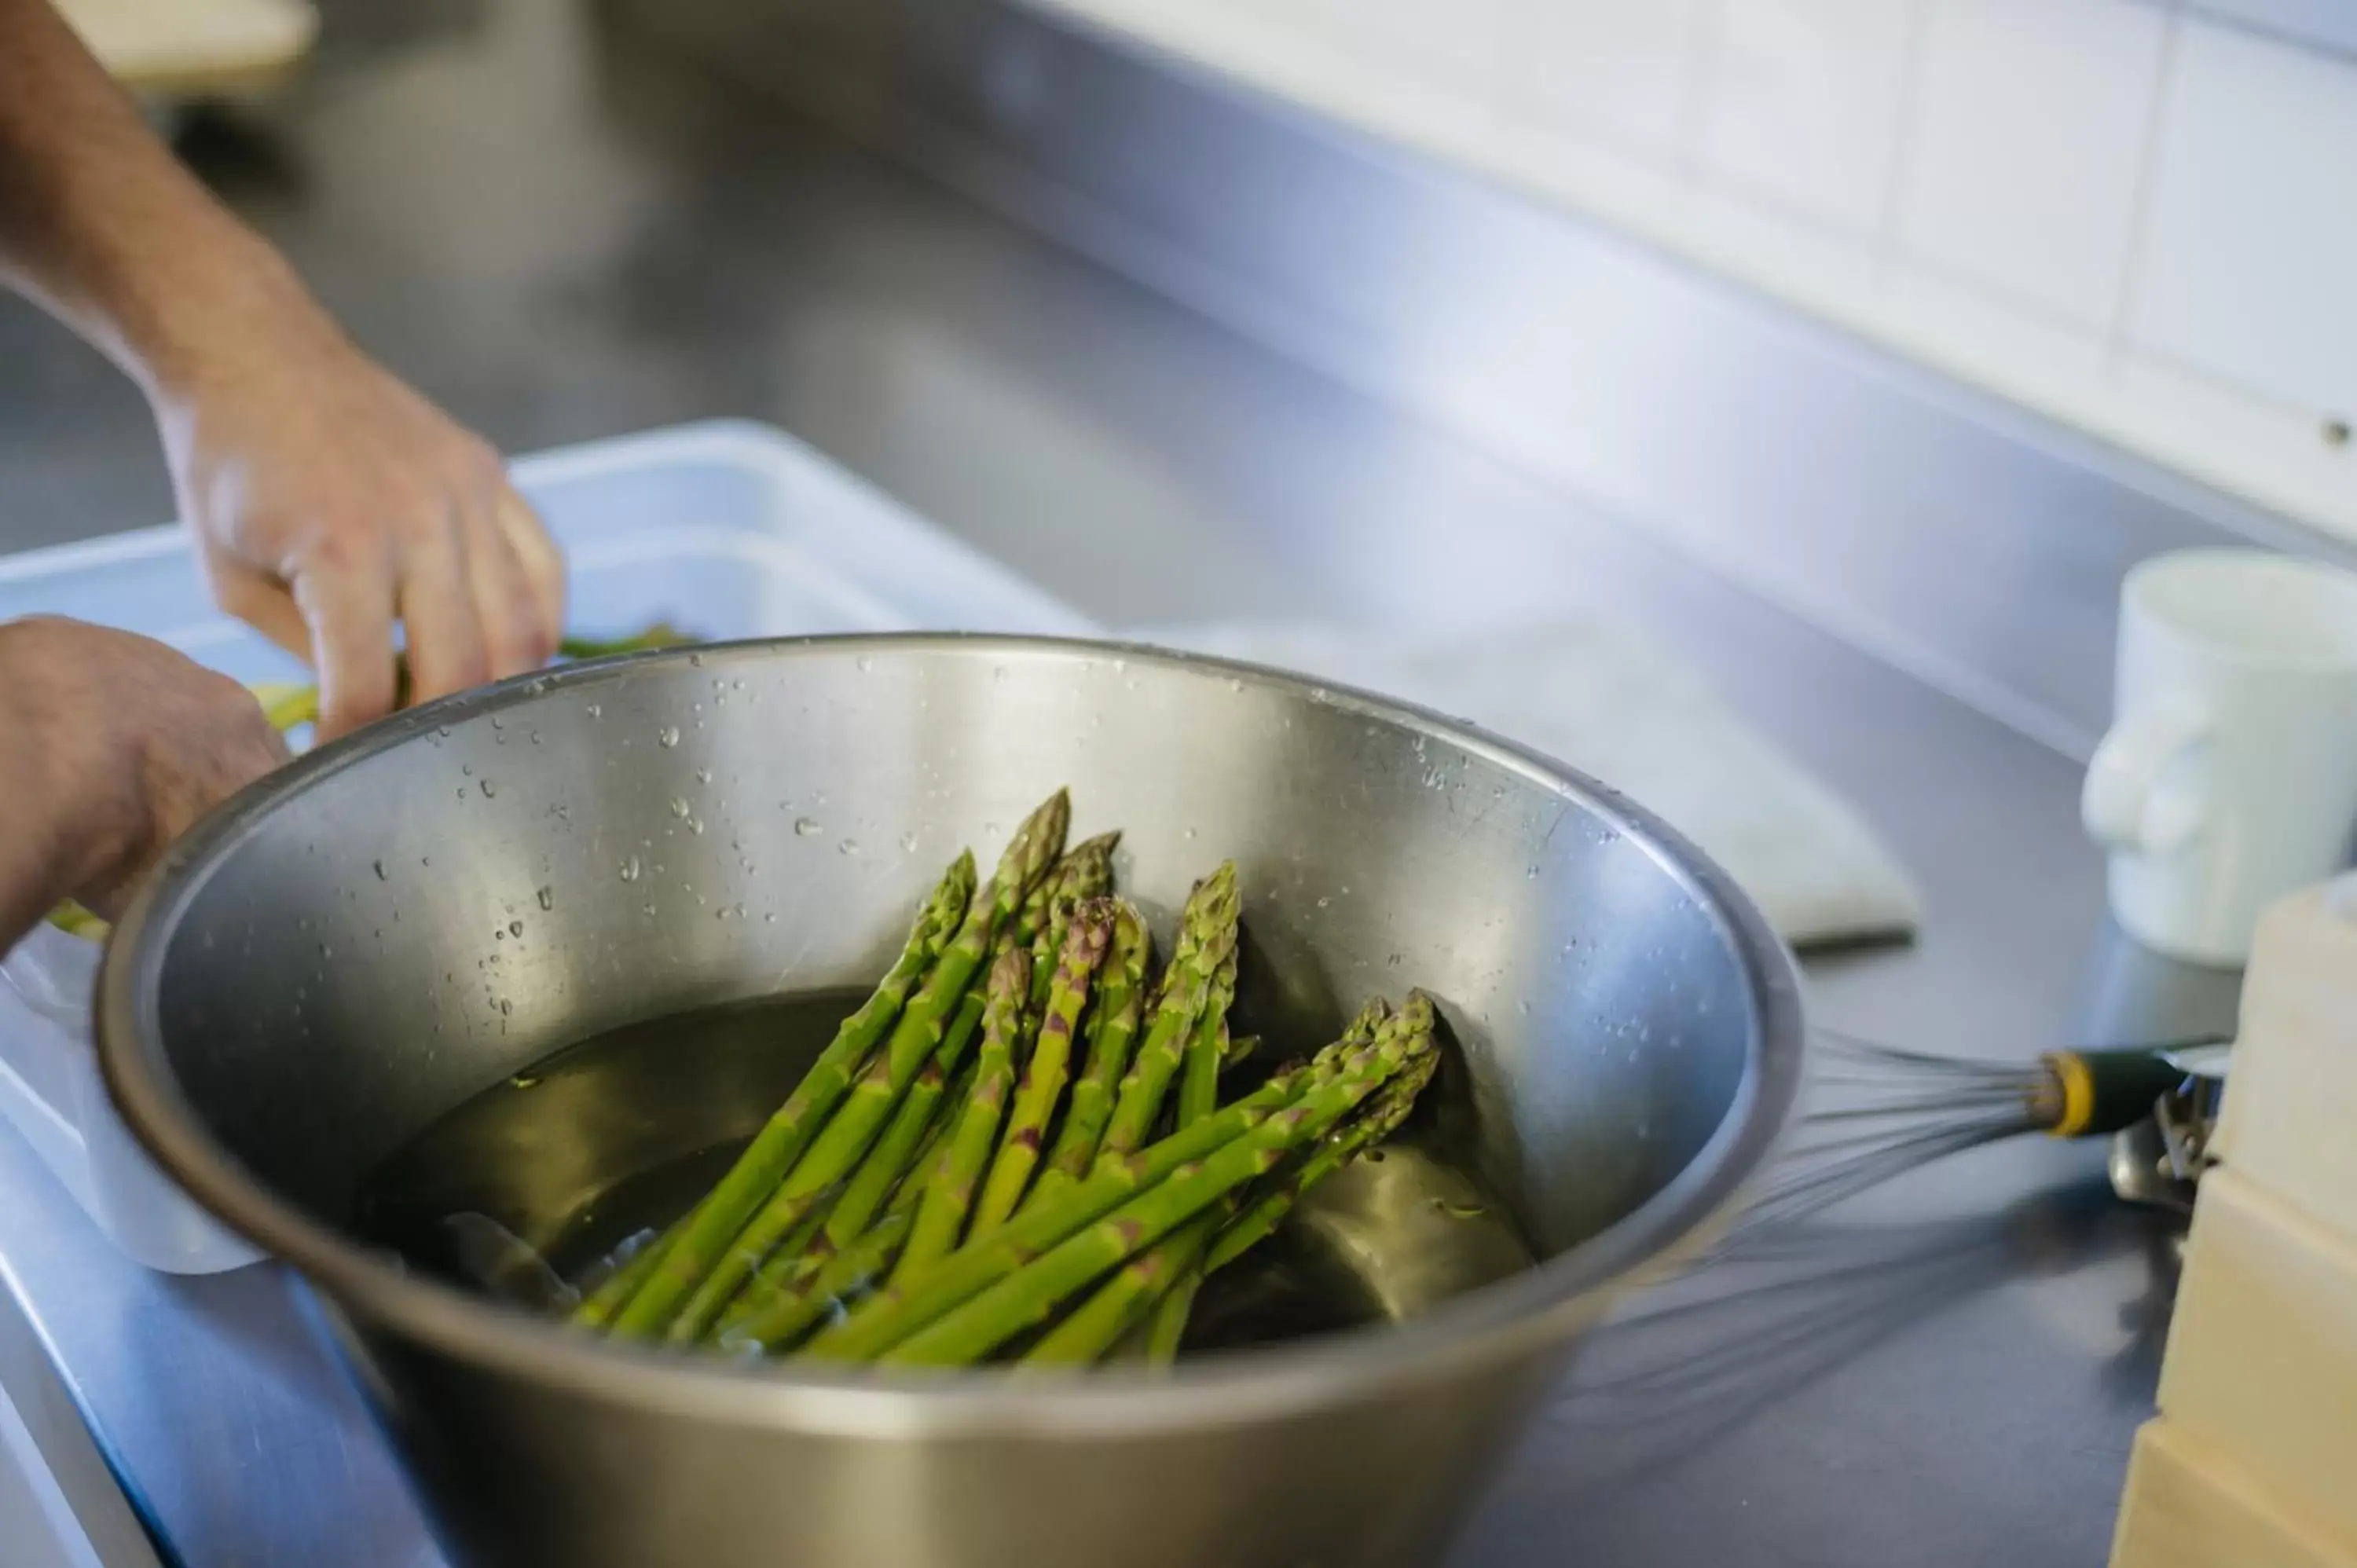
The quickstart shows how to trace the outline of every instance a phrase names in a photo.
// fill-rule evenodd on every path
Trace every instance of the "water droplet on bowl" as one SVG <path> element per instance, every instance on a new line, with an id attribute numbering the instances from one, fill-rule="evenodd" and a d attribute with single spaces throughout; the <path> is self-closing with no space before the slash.
<path id="1" fill-rule="evenodd" d="M 713 780 L 713 771 L 709 768 L 698 768 L 695 773 L 698 783 L 709 786 Z"/>
<path id="2" fill-rule="evenodd" d="M 596 703 L 587 704 L 586 710 L 587 715 L 593 720 L 602 719 L 602 705 Z"/>
<path id="3" fill-rule="evenodd" d="M 384 863 L 381 858 L 372 861 L 372 868 L 375 875 L 380 881 L 389 880 L 389 875 Z"/>
<path id="4" fill-rule="evenodd" d="M 553 886 L 544 885 L 537 890 L 536 899 L 540 908 L 544 911 L 553 910 L 554 898 Z"/>
<path id="5" fill-rule="evenodd" d="M 815 818 L 805 816 L 797 819 L 794 824 L 794 831 L 797 836 L 809 837 L 816 836 L 823 831 L 822 823 Z"/>
<path id="6" fill-rule="evenodd" d="M 674 797 L 670 802 L 670 810 L 674 817 L 683 820 L 688 817 L 691 810 L 690 803 L 683 798 Z"/>
<path id="7" fill-rule="evenodd" d="M 620 879 L 625 882 L 633 882 L 639 879 L 641 873 L 640 858 L 634 855 L 626 859 L 621 865 L 619 870 Z"/>
<path id="8" fill-rule="evenodd" d="M 855 660 L 856 669 L 863 674 L 872 671 L 874 662 L 872 657 L 867 655 L 860 655 Z"/>
<path id="9" fill-rule="evenodd" d="M 837 845 L 838 854 L 848 856 L 857 855 L 860 852 L 860 846 L 855 839 L 846 838 L 840 841 Z"/>
<path id="10" fill-rule="evenodd" d="M 658 737 L 659 745 L 666 749 L 676 746 L 680 739 L 680 732 L 676 726 L 664 726 L 659 731 Z"/>
<path id="11" fill-rule="evenodd" d="M 487 778 L 479 781 L 481 793 L 487 799 L 494 797 L 496 792 L 496 788 L 492 780 Z"/>

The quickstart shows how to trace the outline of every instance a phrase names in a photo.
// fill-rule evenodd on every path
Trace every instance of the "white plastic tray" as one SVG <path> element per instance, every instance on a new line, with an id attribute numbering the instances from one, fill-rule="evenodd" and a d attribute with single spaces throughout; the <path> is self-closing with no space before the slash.
<path id="1" fill-rule="evenodd" d="M 691 425 L 550 452 L 517 461 L 512 474 L 568 552 L 571 630 L 588 636 L 622 636 L 660 618 L 705 638 L 942 628 L 1090 636 L 1091 622 L 775 430 L 731 421 Z M 98 948 L 45 925 L 0 962 L 0 1109 L 124 1252 L 156 1270 L 187 1273 L 218 1272 L 253 1260 L 253 1249 L 217 1226 L 149 1162 L 111 1110 L 91 1047 L 89 1004 Z M 180 529 L 170 525 L 0 559 L 0 620 L 32 613 L 59 614 L 146 633 L 245 682 L 305 679 L 296 661 L 210 605 Z"/>

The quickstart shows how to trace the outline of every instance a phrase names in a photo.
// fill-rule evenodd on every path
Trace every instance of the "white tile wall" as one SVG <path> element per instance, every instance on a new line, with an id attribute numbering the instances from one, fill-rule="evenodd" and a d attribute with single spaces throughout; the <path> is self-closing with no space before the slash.
<path id="1" fill-rule="evenodd" d="M 2096 332 L 2107 324 L 2128 259 L 2144 145 L 2154 117 L 2167 24 L 2165 12 L 2140 0 L 1932 0 L 1913 113 L 1911 164 L 1901 201 L 1899 242 L 1910 255 L 2050 309 Z"/>
<path id="2" fill-rule="evenodd" d="M 1510 48 L 1510 94 L 1527 105 L 1536 122 L 1567 127 L 1664 157 L 1674 154 L 1695 103 L 1705 26 L 1716 10 L 1700 0 L 1658 0 L 1633 5 L 1626 0 L 1557 0 L 1552 5 L 1529 6 L 1518 16 Z"/>
<path id="3" fill-rule="evenodd" d="M 2178 42 L 2131 329 L 2136 341 L 2286 402 L 2357 413 L 2357 66 L 2202 22 L 2188 21 Z"/>
<path id="4" fill-rule="evenodd" d="M 1356 124 L 1569 204 L 1957 375 L 2287 513 L 2357 537 L 2357 58 L 2216 19 L 2222 0 L 1033 0 L 1128 28 Z M 2237 5 L 2338 5 L 2357 16 L 2357 0 L 2233 0 Z"/>
<path id="5" fill-rule="evenodd" d="M 1910 38 L 1921 0 L 1737 0 L 1724 5 L 1707 48 L 1699 158 L 1706 171 L 1734 187 L 1784 204 L 1839 228 L 1867 235 L 1880 228 L 1900 150 L 1897 131 L 1906 93 Z"/>

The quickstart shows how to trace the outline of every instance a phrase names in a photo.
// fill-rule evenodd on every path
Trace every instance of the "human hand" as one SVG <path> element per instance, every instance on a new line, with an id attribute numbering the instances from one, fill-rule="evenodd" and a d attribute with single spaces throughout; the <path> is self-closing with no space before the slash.
<path id="1" fill-rule="evenodd" d="M 539 520 L 509 484 L 497 453 L 359 351 L 288 277 L 246 295 L 235 324 L 183 338 L 157 377 L 154 397 L 182 512 L 193 529 L 216 601 L 318 670 L 323 740 L 384 715 L 396 703 L 393 623 L 405 624 L 413 700 L 420 701 L 540 666 L 555 653 L 564 618 L 564 563 Z"/>
<path id="2" fill-rule="evenodd" d="M 223 799 L 287 760 L 286 745 L 244 687 L 145 637 L 60 618 L 37 618 L 0 625 L 0 746 L 11 774 L 0 814 L 9 842 L 0 858 L 0 927 L 10 906 L 20 906 L 31 918 L 67 897 L 112 919 L 139 877 L 189 825 Z"/>

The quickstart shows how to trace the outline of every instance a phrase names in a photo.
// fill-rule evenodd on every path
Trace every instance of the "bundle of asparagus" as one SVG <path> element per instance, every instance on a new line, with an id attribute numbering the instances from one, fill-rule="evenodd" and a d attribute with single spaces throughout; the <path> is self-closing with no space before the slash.
<path id="1" fill-rule="evenodd" d="M 1149 985 L 1152 940 L 1135 908 L 1113 896 L 1113 833 L 1065 849 L 1071 806 L 1061 790 L 1023 822 L 986 885 L 969 853 L 950 867 L 920 910 L 899 959 L 724 1177 L 695 1207 L 587 1292 L 573 1321 L 619 1337 L 835 1360 L 959 1365 L 1011 1356 L 1028 1365 L 1082 1364 L 1128 1353 L 1160 1362 L 1177 1355 L 1197 1285 L 1270 1235 L 1302 1195 L 1405 1121 L 1437 1063 L 1431 1002 L 1416 993 L 1396 1012 L 1372 1002 L 1334 1044 L 1222 1105 L 1221 1072 L 1241 1056 L 1227 1023 L 1236 983 L 1240 897 L 1233 865 L 1224 865 L 1192 890 L 1158 983 Z"/>

